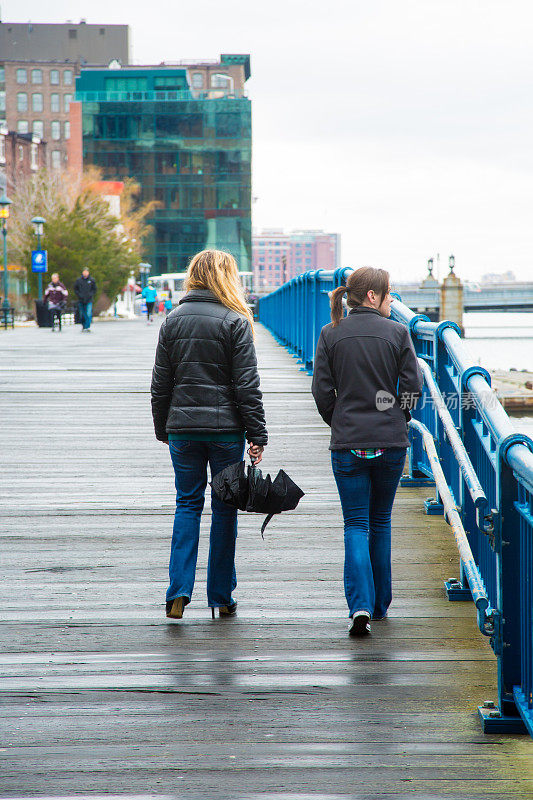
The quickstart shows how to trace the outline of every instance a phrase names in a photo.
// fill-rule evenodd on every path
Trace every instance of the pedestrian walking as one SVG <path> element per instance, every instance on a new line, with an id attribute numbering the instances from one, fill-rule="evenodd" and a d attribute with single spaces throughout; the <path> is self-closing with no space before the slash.
<path id="1" fill-rule="evenodd" d="M 53 333 L 55 329 L 56 318 L 58 323 L 58 331 L 60 332 L 62 328 L 62 321 L 61 316 L 66 304 L 66 299 L 68 295 L 68 291 L 63 283 L 59 279 L 59 273 L 53 273 L 51 277 L 51 281 L 45 291 L 44 297 L 50 314 L 52 325 L 51 329 Z"/>
<path id="2" fill-rule="evenodd" d="M 253 337 L 253 322 L 245 301 L 236 261 L 228 252 L 205 250 L 194 256 L 188 268 L 185 283 L 186 293 L 175 310 L 162 323 L 151 382 L 151 404 L 156 438 L 168 445 L 175 474 L 176 504 L 169 568 L 170 583 L 166 595 L 166 617 L 180 619 L 193 594 L 201 515 L 203 507 L 208 464 L 212 477 L 226 467 L 242 460 L 246 438 L 249 445 L 248 453 L 255 464 L 260 463 L 267 436 Z M 235 547 L 237 532 L 237 509 L 222 503 L 212 492 L 210 542 L 207 575 L 207 602 L 214 618 L 216 607 L 222 617 L 235 615 L 237 602 L 231 595 L 237 584 L 235 566 Z"/>
<path id="3" fill-rule="evenodd" d="M 142 298 L 145 300 L 147 312 L 147 324 L 151 324 L 153 321 L 153 311 L 155 303 L 157 299 L 157 290 L 154 285 L 152 279 L 150 279 L 147 286 L 144 287 L 142 291 Z"/>
<path id="4" fill-rule="evenodd" d="M 391 515 L 394 498 L 403 469 L 408 445 L 407 423 L 422 387 L 422 377 L 407 327 L 390 319 L 391 299 L 389 273 L 382 269 L 362 268 L 351 273 L 345 285 L 334 290 L 331 297 L 331 323 L 322 328 L 316 351 L 312 390 L 319 413 L 331 429 L 331 461 L 343 511 L 345 555 L 344 570 L 344 588 L 350 616 L 350 636 L 370 634 L 370 619 L 381 620 L 385 617 L 392 598 L 391 581 Z M 342 301 L 345 294 L 350 311 L 344 318 Z"/>
<path id="5" fill-rule="evenodd" d="M 164 302 L 164 312 L 167 317 L 171 310 L 172 312 L 172 300 L 168 297 L 167 297 Z"/>
<path id="6" fill-rule="evenodd" d="M 85 267 L 82 271 L 81 275 L 76 281 L 74 285 L 74 290 L 78 300 L 79 308 L 79 314 L 82 326 L 82 332 L 90 332 L 92 317 L 92 310 L 93 302 L 97 289 L 96 283 L 90 274 L 89 268 Z"/>

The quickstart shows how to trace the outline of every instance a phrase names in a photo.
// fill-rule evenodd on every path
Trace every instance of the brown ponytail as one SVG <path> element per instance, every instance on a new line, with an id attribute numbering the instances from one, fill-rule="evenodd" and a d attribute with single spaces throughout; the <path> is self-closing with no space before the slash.
<path id="1" fill-rule="evenodd" d="M 354 308 L 363 304 L 367 296 L 368 291 L 373 290 L 383 300 L 389 290 L 390 279 L 389 273 L 384 269 L 368 267 L 364 267 L 356 270 L 349 275 L 346 286 L 338 286 L 331 294 L 331 319 L 334 327 L 340 323 L 344 313 L 342 303 L 342 296 L 347 292 L 347 304 L 349 308 Z"/>
<path id="2" fill-rule="evenodd" d="M 331 318 L 333 326 L 337 326 L 344 315 L 342 301 L 344 294 L 348 292 L 348 286 L 339 286 L 330 294 L 331 310 Z"/>

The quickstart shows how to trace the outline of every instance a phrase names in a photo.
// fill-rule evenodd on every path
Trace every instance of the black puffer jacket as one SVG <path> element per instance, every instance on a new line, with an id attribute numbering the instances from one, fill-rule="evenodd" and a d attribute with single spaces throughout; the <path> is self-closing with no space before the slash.
<path id="1" fill-rule="evenodd" d="M 267 444 L 267 433 L 252 333 L 249 322 L 243 317 L 219 303 L 216 297 L 207 290 L 190 291 L 181 301 L 178 308 L 171 312 L 161 326 L 151 386 L 152 409 L 156 438 L 164 442 L 170 433 L 215 433 L 244 431 L 249 442 L 260 445 Z"/>

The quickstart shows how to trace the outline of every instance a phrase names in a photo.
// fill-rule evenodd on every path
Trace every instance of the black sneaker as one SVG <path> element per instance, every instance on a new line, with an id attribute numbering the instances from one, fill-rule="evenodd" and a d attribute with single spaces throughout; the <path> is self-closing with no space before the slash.
<path id="1" fill-rule="evenodd" d="M 359 637 L 368 635 L 371 631 L 370 618 L 370 614 L 365 611 L 359 611 L 352 614 L 349 632 L 350 637 Z"/>

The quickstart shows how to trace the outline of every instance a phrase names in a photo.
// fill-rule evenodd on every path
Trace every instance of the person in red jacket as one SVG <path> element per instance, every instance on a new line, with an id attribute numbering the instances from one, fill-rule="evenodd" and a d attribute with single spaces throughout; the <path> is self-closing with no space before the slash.
<path id="1" fill-rule="evenodd" d="M 66 299 L 68 295 L 68 291 L 63 283 L 59 279 L 58 272 L 51 275 L 51 281 L 45 292 L 44 298 L 47 303 L 48 309 L 50 313 L 52 325 L 52 333 L 55 329 L 55 320 L 58 319 L 58 330 L 61 331 L 61 315 L 66 305 Z"/>

